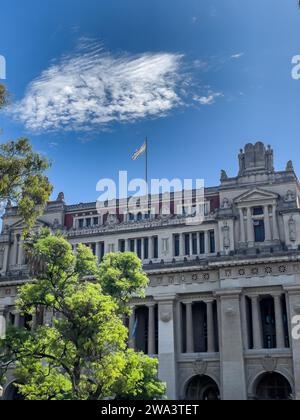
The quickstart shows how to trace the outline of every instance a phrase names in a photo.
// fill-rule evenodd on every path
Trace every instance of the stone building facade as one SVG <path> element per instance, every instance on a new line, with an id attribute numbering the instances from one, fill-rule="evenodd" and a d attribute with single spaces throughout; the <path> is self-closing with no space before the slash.
<path id="1" fill-rule="evenodd" d="M 202 205 L 204 218 L 201 224 L 186 223 L 186 217 L 193 217 L 194 206 L 184 209 L 183 215 L 150 215 L 139 211 L 120 217 L 97 212 L 96 203 L 66 204 L 62 193 L 55 202 L 49 202 L 44 216 L 39 218 L 37 225 L 63 230 L 74 249 L 79 242 L 89 245 L 100 261 L 107 252 L 133 251 L 141 258 L 150 280 L 145 299 L 132 300 L 134 312 L 129 322 L 130 332 L 129 345 L 159 358 L 159 377 L 167 383 L 167 391 L 169 399 L 221 399 L 228 400 L 300 398 L 300 341 L 292 340 L 292 317 L 300 314 L 300 194 L 299 183 L 290 160 L 284 171 L 275 171 L 273 161 L 273 150 L 260 143 L 246 145 L 239 155 L 239 171 L 237 176 L 231 178 L 222 170 L 220 186 L 206 188 Z M 15 310 L 14 303 L 18 287 L 29 280 L 25 256 L 22 249 L 22 222 L 18 219 L 15 208 L 7 207 L 4 217 L 0 245 L 0 333 L 4 334 L 7 323 L 34 327 L 36 320 L 23 319 Z M 12 388 L 9 383 L 3 397 L 13 398 Z"/>

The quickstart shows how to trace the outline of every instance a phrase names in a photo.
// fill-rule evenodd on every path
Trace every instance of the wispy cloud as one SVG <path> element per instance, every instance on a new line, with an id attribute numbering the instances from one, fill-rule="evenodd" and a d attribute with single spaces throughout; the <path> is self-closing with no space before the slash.
<path id="1" fill-rule="evenodd" d="M 209 91 L 207 95 L 203 95 L 201 96 L 195 95 L 193 99 L 194 99 L 194 101 L 204 106 L 213 105 L 215 102 L 217 98 L 222 97 L 225 95 L 221 92 L 217 92 Z"/>
<path id="2" fill-rule="evenodd" d="M 24 98 L 16 104 L 10 112 L 28 128 L 33 131 L 55 130 L 89 130 L 93 128 L 104 128 L 109 124 L 115 122 L 131 122 L 148 117 L 159 117 L 165 115 L 171 110 L 183 103 L 180 97 L 180 84 L 185 82 L 181 68 L 183 56 L 179 54 L 163 53 L 147 53 L 138 55 L 122 54 L 117 56 L 106 52 L 100 44 L 86 39 L 81 39 L 79 50 L 75 54 L 65 56 L 58 62 L 54 63 L 29 85 Z"/>
<path id="3" fill-rule="evenodd" d="M 243 52 L 239 52 L 241 53 L 238 53 L 231 55 L 231 59 L 238 59 L 242 57 L 243 55 L 244 57 L 244 53 Z"/>

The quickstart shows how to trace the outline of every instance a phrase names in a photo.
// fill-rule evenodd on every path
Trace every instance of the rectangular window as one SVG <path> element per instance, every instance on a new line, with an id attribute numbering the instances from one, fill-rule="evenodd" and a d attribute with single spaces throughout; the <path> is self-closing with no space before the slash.
<path id="1" fill-rule="evenodd" d="M 209 233 L 210 241 L 210 253 L 215 253 L 215 233 L 214 231 L 210 231 Z"/>
<path id="2" fill-rule="evenodd" d="M 135 240 L 133 239 L 134 240 L 130 240 L 130 252 L 135 252 Z"/>
<path id="3" fill-rule="evenodd" d="M 142 256 L 142 241 L 143 240 L 139 239 L 137 241 L 137 255 L 141 260 Z"/>
<path id="4" fill-rule="evenodd" d="M 155 259 L 159 258 L 158 257 L 158 237 L 153 237 L 153 254 Z"/>
<path id="5" fill-rule="evenodd" d="M 99 224 L 99 218 L 98 217 L 94 217 L 93 220 L 93 225 L 96 226 Z"/>
<path id="6" fill-rule="evenodd" d="M 198 251 L 197 240 L 197 235 L 198 234 L 194 233 L 192 235 L 192 249 L 193 247 L 192 251 L 193 255 L 197 255 Z"/>
<path id="7" fill-rule="evenodd" d="M 119 252 L 124 253 L 125 251 L 125 240 L 120 240 L 119 243 Z"/>
<path id="8" fill-rule="evenodd" d="M 174 235 L 174 255 L 175 257 L 179 257 L 180 255 L 180 236 L 178 235 Z"/>
<path id="9" fill-rule="evenodd" d="M 148 238 L 144 238 L 144 259 L 148 259 L 149 257 L 149 240 Z"/>
<path id="10" fill-rule="evenodd" d="M 203 254 L 201 255 L 205 254 L 205 236 L 204 232 L 202 232 L 199 234 L 200 244 L 200 254 Z"/>
<path id="11" fill-rule="evenodd" d="M 190 255 L 190 236 L 191 235 L 187 234 L 185 236 L 185 255 Z"/>
<path id="12" fill-rule="evenodd" d="M 253 215 L 255 216 L 259 215 L 263 215 L 264 213 L 263 207 L 257 207 L 253 208 Z"/>
<path id="13" fill-rule="evenodd" d="M 264 242 L 265 240 L 265 228 L 264 221 L 262 220 L 256 220 L 252 223 L 254 223 L 254 230 L 255 242 Z"/>
<path id="14" fill-rule="evenodd" d="M 91 218 L 87 218 L 86 221 L 86 227 L 90 227 L 91 225 Z"/>
<path id="15" fill-rule="evenodd" d="M 79 219 L 78 224 L 79 228 L 82 229 L 84 225 L 84 219 Z"/>

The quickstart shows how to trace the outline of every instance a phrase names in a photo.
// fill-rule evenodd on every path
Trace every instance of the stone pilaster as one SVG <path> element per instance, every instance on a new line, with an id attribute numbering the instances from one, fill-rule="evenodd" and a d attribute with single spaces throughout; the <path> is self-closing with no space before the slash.
<path id="1" fill-rule="evenodd" d="M 291 343 L 293 358 L 294 379 L 295 383 L 295 396 L 296 400 L 300 400 L 300 339 L 294 339 L 291 336 Z M 291 319 L 291 321 L 295 317 L 300 315 L 300 289 L 299 285 L 294 287 L 286 287 L 285 289 L 288 293 L 288 302 L 287 302 Z"/>
<path id="2" fill-rule="evenodd" d="M 243 349 L 243 344 L 241 323 L 240 302 L 240 296 L 241 290 L 234 290 L 220 293 L 216 293 L 220 295 L 221 334 L 220 332 L 221 341 L 220 345 L 221 367 L 222 399 L 225 400 L 247 400 L 245 371 Z"/>
<path id="3" fill-rule="evenodd" d="M 159 299 L 158 304 L 159 332 L 159 371 L 158 369 L 159 379 L 167 384 L 167 397 L 170 399 L 176 399 L 176 370 L 175 337 L 174 308 L 176 296 L 174 295 L 170 295 L 168 296 L 163 296 Z"/>

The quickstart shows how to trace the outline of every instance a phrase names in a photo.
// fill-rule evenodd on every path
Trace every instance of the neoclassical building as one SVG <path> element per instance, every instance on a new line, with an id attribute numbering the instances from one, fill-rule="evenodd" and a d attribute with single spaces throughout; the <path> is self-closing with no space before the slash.
<path id="1" fill-rule="evenodd" d="M 135 213 L 115 215 L 99 214 L 95 203 L 67 205 L 62 194 L 47 206 L 44 216 L 39 218 L 37 225 L 63 230 L 74 249 L 79 242 L 89 245 L 100 261 L 107 252 L 136 252 L 141 259 L 150 280 L 145 299 L 132 300 L 134 312 L 129 322 L 130 332 L 129 345 L 159 359 L 159 377 L 167 383 L 167 394 L 170 399 L 192 399 L 197 400 L 218 399 L 231 400 L 300 398 L 300 340 L 292 340 L 292 317 L 300 314 L 300 194 L 299 183 L 290 160 L 283 171 L 274 170 L 273 150 L 260 143 L 246 145 L 239 155 L 239 173 L 232 178 L 222 171 L 220 186 L 205 188 L 202 223 L 186 223 L 194 216 L 197 203 L 185 208 L 182 215 L 142 212 L 138 207 Z M 7 323 L 34 328 L 38 319 L 23 319 L 16 311 L 14 304 L 18 287 L 30 280 L 22 247 L 22 223 L 13 207 L 8 207 L 3 217 L 2 233 L 0 239 L 0 333 L 4 334 Z M 16 397 L 9 383 L 3 397 L 9 399 Z"/>

